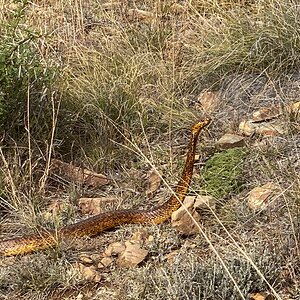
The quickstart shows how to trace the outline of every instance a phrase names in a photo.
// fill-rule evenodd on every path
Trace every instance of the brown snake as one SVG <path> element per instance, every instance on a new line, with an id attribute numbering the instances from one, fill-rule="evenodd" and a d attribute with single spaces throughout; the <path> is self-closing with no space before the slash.
<path id="1" fill-rule="evenodd" d="M 170 217 L 172 213 L 180 207 L 185 197 L 189 187 L 193 173 L 194 159 L 197 141 L 201 130 L 210 123 L 211 119 L 205 119 L 198 122 L 192 126 L 186 161 L 181 177 L 172 196 L 168 200 L 162 204 L 149 210 L 120 210 L 108 212 L 96 215 L 89 218 L 70 225 L 65 226 L 58 230 L 41 231 L 37 234 L 27 235 L 6 240 L 0 241 L 0 255 L 7 256 L 23 254 L 56 246 L 59 240 L 66 240 L 86 236 L 94 236 L 105 230 L 124 224 L 158 224 L 164 222 Z"/>

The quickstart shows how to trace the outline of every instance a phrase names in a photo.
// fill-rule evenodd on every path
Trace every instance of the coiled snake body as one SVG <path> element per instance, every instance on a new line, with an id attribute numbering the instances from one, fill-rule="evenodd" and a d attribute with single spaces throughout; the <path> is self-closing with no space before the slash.
<path id="1" fill-rule="evenodd" d="M 21 237 L 0 241 L 0 255 L 7 256 L 23 254 L 52 247 L 56 245 L 60 239 L 66 240 L 86 236 L 94 236 L 105 230 L 124 224 L 158 224 L 164 222 L 170 217 L 172 213 L 180 207 L 187 193 L 191 180 L 193 171 L 195 151 L 198 138 L 201 130 L 210 123 L 210 119 L 205 119 L 192 126 L 186 161 L 181 177 L 176 187 L 175 191 L 169 199 L 161 205 L 149 210 L 120 210 L 103 213 L 64 227 L 56 231 L 55 230 L 43 231 L 37 234 L 27 235 Z"/>

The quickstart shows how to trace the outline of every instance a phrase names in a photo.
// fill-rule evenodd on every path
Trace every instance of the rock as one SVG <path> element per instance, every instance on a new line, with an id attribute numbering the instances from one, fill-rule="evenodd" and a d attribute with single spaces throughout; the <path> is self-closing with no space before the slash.
<path id="1" fill-rule="evenodd" d="M 148 254 L 148 251 L 142 248 L 141 248 L 139 244 L 135 244 L 129 241 L 128 240 L 125 244 L 126 248 L 124 252 L 118 257 L 117 262 L 116 262 L 118 266 L 123 267 L 134 267 L 136 266 L 143 261 Z"/>
<path id="2" fill-rule="evenodd" d="M 79 258 L 83 263 L 87 263 L 89 264 L 93 263 L 93 261 L 88 254 L 84 253 L 80 254 Z"/>
<path id="3" fill-rule="evenodd" d="M 260 292 L 262 293 L 253 293 L 249 295 L 249 300 L 275 300 L 275 297 L 274 296 L 270 294 L 265 292 Z"/>
<path id="4" fill-rule="evenodd" d="M 93 253 L 89 255 L 90 258 L 93 262 L 98 261 L 102 258 L 102 254 L 101 256 L 100 253 Z"/>
<path id="5" fill-rule="evenodd" d="M 98 283 L 99 282 L 101 281 L 101 276 L 96 270 L 95 266 L 91 266 L 87 267 L 84 265 L 80 263 L 77 263 L 74 268 L 78 270 L 85 280 Z"/>
<path id="6" fill-rule="evenodd" d="M 93 215 L 103 212 L 103 207 L 106 207 L 108 203 L 111 203 L 116 202 L 117 199 L 113 197 L 99 197 L 97 198 L 80 198 L 78 202 L 79 207 L 82 214 L 86 214 Z"/>
<path id="7" fill-rule="evenodd" d="M 249 136 L 255 133 L 255 125 L 250 121 L 242 121 L 239 125 L 239 129 L 241 133 L 247 136 Z"/>
<path id="8" fill-rule="evenodd" d="M 83 184 L 89 186 L 97 187 L 105 185 L 109 183 L 109 180 L 105 175 L 97 173 L 81 167 L 77 167 L 73 165 L 56 159 L 52 159 L 51 170 L 52 173 L 58 174 L 63 177 L 69 180 L 78 184 Z"/>
<path id="9" fill-rule="evenodd" d="M 282 110 L 280 106 L 273 106 L 275 105 L 268 107 L 264 107 L 253 113 L 253 115 L 252 122 L 256 122 L 267 121 L 272 119 L 277 118 L 282 114 Z"/>
<path id="10" fill-rule="evenodd" d="M 246 135 L 249 136 L 253 134 L 259 134 L 265 136 L 274 136 L 278 135 L 286 133 L 285 132 L 285 131 L 281 125 L 281 124 L 273 122 L 271 123 L 269 122 L 265 123 L 253 123 L 253 121 L 248 120 L 250 121 L 242 121 L 239 125 L 239 129 L 241 133 Z"/>
<path id="11" fill-rule="evenodd" d="M 125 244 L 122 242 L 115 242 L 111 244 L 110 244 L 105 251 L 104 254 L 109 257 L 114 255 L 118 255 L 123 252 L 125 251 Z"/>
<path id="12" fill-rule="evenodd" d="M 152 243 L 154 240 L 154 236 L 152 235 L 150 235 L 147 240 L 148 243 Z"/>
<path id="13" fill-rule="evenodd" d="M 199 154 L 195 154 L 194 160 L 196 164 L 197 161 L 198 163 L 201 157 Z"/>
<path id="14" fill-rule="evenodd" d="M 213 211 L 216 207 L 216 202 L 214 197 L 210 196 L 201 195 L 197 195 L 197 196 L 194 203 L 194 208 L 198 210 L 199 209 L 204 210 L 213 209 Z"/>
<path id="15" fill-rule="evenodd" d="M 269 206 L 270 204 L 274 199 L 279 194 L 280 190 L 278 186 L 272 183 L 268 183 L 264 185 L 259 187 L 256 187 L 249 192 L 248 199 L 248 205 L 251 209 L 255 211 L 258 210 L 262 210 Z"/>
<path id="16" fill-rule="evenodd" d="M 174 228 L 181 233 L 188 235 L 194 234 L 199 232 L 199 230 L 197 226 L 191 217 L 192 216 L 194 220 L 198 223 L 200 221 L 200 217 L 199 215 L 195 210 L 194 205 L 195 201 L 195 197 L 185 197 L 187 198 L 183 201 L 184 206 L 182 206 L 176 211 L 172 213 L 171 220 L 172 227 Z M 192 215 L 190 216 L 187 212 L 187 211 Z"/>
<path id="17" fill-rule="evenodd" d="M 211 112 L 216 108 L 220 101 L 217 92 L 209 91 L 205 91 L 201 93 L 198 98 L 198 102 L 199 102 L 200 106 L 199 108 L 207 112 Z"/>
<path id="18" fill-rule="evenodd" d="M 98 265 L 98 267 L 99 269 L 108 267 L 108 266 L 112 264 L 113 260 L 113 259 L 109 257 L 105 257 L 103 258 L 102 258 Z"/>
<path id="19" fill-rule="evenodd" d="M 242 147 L 245 145 L 244 141 L 244 137 L 239 135 L 227 133 L 223 135 L 216 143 L 221 149 L 227 149 L 237 147 Z"/>
<path id="20" fill-rule="evenodd" d="M 152 198 L 159 187 L 161 183 L 162 179 L 162 172 L 158 172 L 155 168 L 153 168 L 148 172 L 147 176 L 148 182 L 148 188 L 147 186 L 146 194 L 147 198 Z"/>

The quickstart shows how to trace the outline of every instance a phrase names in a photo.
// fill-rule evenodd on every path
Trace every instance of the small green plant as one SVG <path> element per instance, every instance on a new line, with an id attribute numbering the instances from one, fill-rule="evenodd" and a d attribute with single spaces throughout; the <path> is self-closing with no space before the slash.
<path id="1" fill-rule="evenodd" d="M 203 189 L 209 194 L 219 199 L 223 198 L 236 191 L 240 187 L 241 183 L 239 179 L 242 172 L 242 167 L 243 163 L 246 153 L 244 149 L 240 148 L 232 148 L 234 149 L 229 149 L 216 154 L 207 161 L 203 173 Z"/>
<path id="2" fill-rule="evenodd" d="M 49 105 L 48 96 L 49 85 L 53 78 L 55 73 L 53 69 L 45 65 L 38 53 L 36 45 L 37 41 L 40 37 L 39 33 L 24 25 L 23 22 L 26 16 L 26 12 L 28 1 L 19 1 L 16 7 L 5 19 L 1 21 L 0 52 L 0 128 L 15 141 L 21 139 L 24 134 L 26 134 L 25 127 L 27 114 L 34 116 L 27 124 L 28 130 L 35 129 L 30 132 L 38 131 L 39 135 L 44 127 L 42 120 L 51 117 L 51 105 Z"/>

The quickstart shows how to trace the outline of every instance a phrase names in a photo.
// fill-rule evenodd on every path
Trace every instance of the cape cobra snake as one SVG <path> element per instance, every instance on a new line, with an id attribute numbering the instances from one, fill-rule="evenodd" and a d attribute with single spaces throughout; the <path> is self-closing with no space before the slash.
<path id="1" fill-rule="evenodd" d="M 70 225 L 67 225 L 58 230 L 47 230 L 34 234 L 0 241 L 0 255 L 5 256 L 18 255 L 53 247 L 58 244 L 58 240 L 66 240 L 86 236 L 94 236 L 105 230 L 110 229 L 123 224 L 158 224 L 163 222 L 170 218 L 171 214 L 180 207 L 186 195 L 192 178 L 196 145 L 200 131 L 210 123 L 211 119 L 205 119 L 198 122 L 192 126 L 186 161 L 181 177 L 171 197 L 165 202 L 158 206 L 148 210 L 119 210 L 102 213 Z"/>

